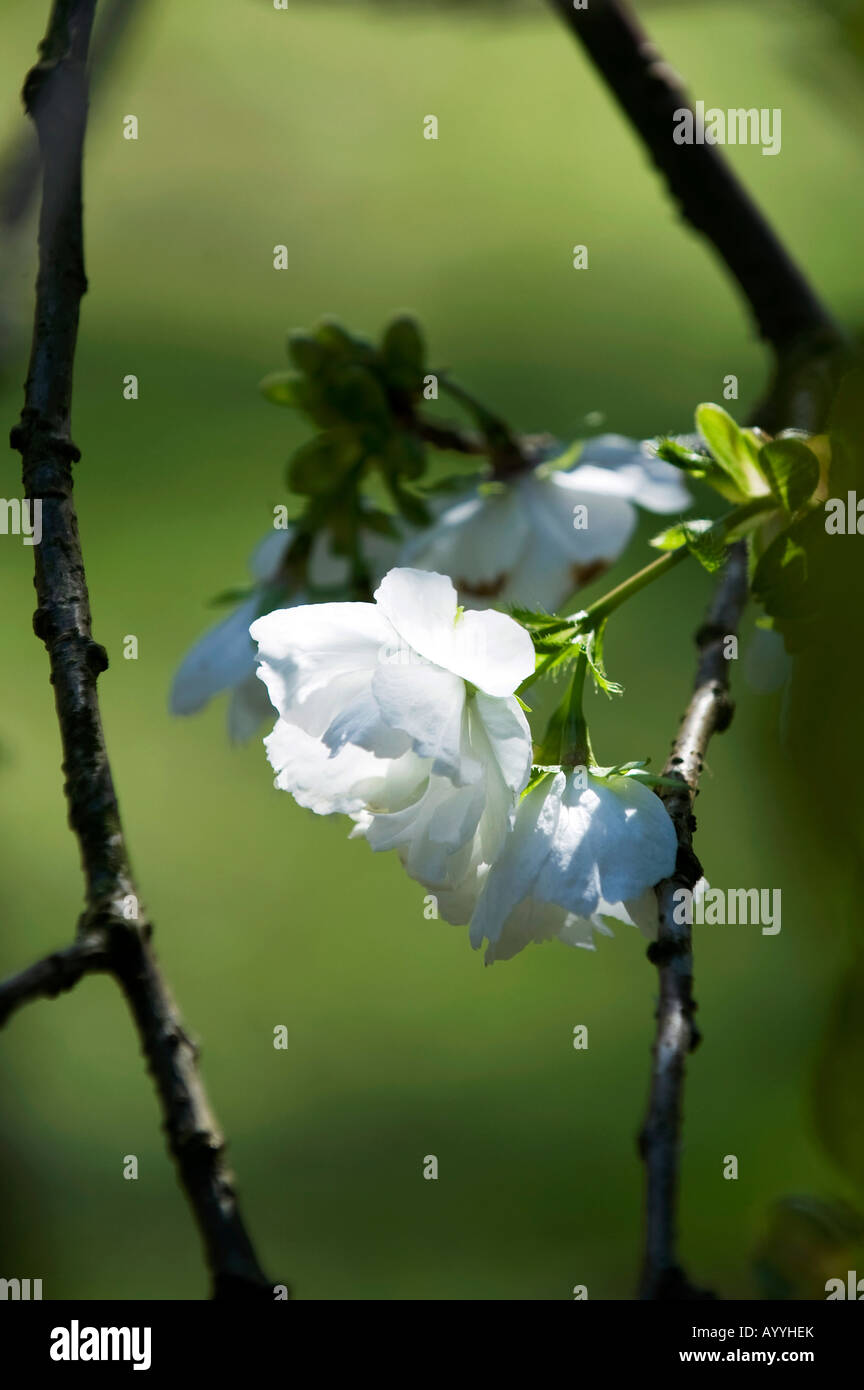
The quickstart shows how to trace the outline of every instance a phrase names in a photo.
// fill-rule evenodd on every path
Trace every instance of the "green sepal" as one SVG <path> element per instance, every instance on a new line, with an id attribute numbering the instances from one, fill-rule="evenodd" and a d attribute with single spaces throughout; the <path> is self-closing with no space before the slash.
<path id="1" fill-rule="evenodd" d="M 541 783 L 546 778 L 554 775 L 555 769 L 545 766 L 538 766 L 534 765 L 531 769 L 530 777 L 525 787 L 520 794 L 520 799 L 523 799 Z"/>
<path id="2" fill-rule="evenodd" d="M 578 643 L 585 654 L 595 687 L 611 697 L 623 695 L 624 689 L 621 684 L 610 679 L 605 669 L 603 651 L 606 624 L 605 620 L 594 630 L 585 635 Z"/>
<path id="3" fill-rule="evenodd" d="M 574 672 L 567 691 L 551 718 L 544 736 L 537 746 L 537 763 L 548 766 L 559 766 L 563 769 L 587 765 L 591 760 L 591 748 L 587 725 L 582 710 L 582 695 L 587 662 L 584 652 L 580 652 L 581 661 Z"/>

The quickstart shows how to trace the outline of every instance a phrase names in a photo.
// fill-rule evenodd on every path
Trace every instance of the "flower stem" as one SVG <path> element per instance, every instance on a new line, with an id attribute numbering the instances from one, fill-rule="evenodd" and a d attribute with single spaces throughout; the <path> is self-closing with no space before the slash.
<path id="1" fill-rule="evenodd" d="M 684 560 L 692 553 L 687 543 L 668 552 L 632 575 L 593 603 L 578 616 L 577 629 L 584 632 L 594 630 L 626 600 L 661 577 Z M 702 539 L 714 536 L 725 539 L 740 526 L 765 511 L 777 509 L 777 500 L 771 494 L 752 499 L 733 509 L 702 534 Z"/>
<path id="2" fill-rule="evenodd" d="M 587 766 L 594 761 L 592 753 L 587 724 L 583 711 L 583 689 L 588 667 L 587 658 L 581 651 L 572 668 L 572 674 L 569 686 L 560 705 L 551 718 L 547 731 L 536 753 L 535 762 L 543 766 L 559 766 L 565 768 Z"/>

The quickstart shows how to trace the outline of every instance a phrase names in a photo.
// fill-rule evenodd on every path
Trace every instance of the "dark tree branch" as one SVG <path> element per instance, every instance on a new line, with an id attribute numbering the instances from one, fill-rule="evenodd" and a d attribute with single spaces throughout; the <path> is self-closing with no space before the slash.
<path id="1" fill-rule="evenodd" d="M 761 336 L 775 351 L 775 377 L 766 400 L 755 416 L 766 430 L 800 425 L 797 416 L 801 397 L 800 375 L 806 368 L 808 397 L 820 388 L 823 408 L 828 408 L 835 360 L 845 349 L 844 336 L 716 146 L 705 144 L 676 144 L 673 140 L 673 113 L 691 104 L 676 72 L 663 59 L 626 5 L 617 0 L 592 0 L 586 9 L 574 10 L 571 0 L 550 0 L 606 81 L 667 184 L 668 190 L 685 220 L 708 239 L 746 297 Z"/>
<path id="2" fill-rule="evenodd" d="M 102 936 L 98 935 L 83 935 L 71 945 L 56 952 L 0 983 L 0 1027 L 4 1024 L 18 1008 L 39 998 L 52 998 L 74 987 L 85 974 L 103 972 L 109 970 L 109 959 Z"/>
<path id="3" fill-rule="evenodd" d="M 0 222 L 8 235 L 27 215 L 37 195 L 40 181 L 40 162 L 38 146 L 30 137 L 32 133 L 25 129 L 24 135 L 6 155 L 0 174 Z M 132 21 L 138 17 L 143 0 L 111 0 L 95 30 L 90 48 L 91 88 L 102 74 L 110 70 L 117 50 L 122 46 Z"/>
<path id="4" fill-rule="evenodd" d="M 693 807 L 710 738 L 728 727 L 734 710 L 729 691 L 730 663 L 723 654 L 724 637 L 737 633 L 748 594 L 746 551 L 740 541 L 732 550 L 705 621 L 696 636 L 698 668 L 693 691 L 664 770 L 664 776 L 681 779 L 681 791 L 668 789 L 660 793 L 674 824 L 679 842 L 675 874 L 657 886 L 659 917 L 658 939 L 649 949 L 649 958 L 659 971 L 659 998 L 648 1111 L 638 1144 L 646 1166 L 645 1248 L 640 1297 L 647 1299 L 686 1299 L 706 1296 L 688 1283 L 676 1256 L 676 1217 L 678 1194 L 683 1095 L 686 1058 L 701 1040 L 694 1019 L 692 932 L 689 923 L 676 923 L 674 893 L 683 888 L 692 891 L 703 872 L 693 849 L 694 820 Z"/>
<path id="5" fill-rule="evenodd" d="M 440 450 L 457 452 L 468 455 L 485 456 L 488 452 L 488 445 L 479 433 L 465 430 L 456 425 L 442 424 L 418 417 L 417 425 L 421 438 L 427 443 Z"/>
<path id="6" fill-rule="evenodd" d="M 771 432 L 790 426 L 814 431 L 821 428 L 848 350 L 845 337 L 715 146 L 673 142 L 674 114 L 690 104 L 679 81 L 621 0 L 592 0 L 586 9 L 575 10 L 570 0 L 551 0 L 611 89 L 650 154 L 686 220 L 709 240 L 747 299 L 761 337 L 773 348 L 775 372 L 767 397 L 755 412 L 754 422 Z M 748 595 L 746 551 L 741 543 L 733 548 L 705 621 L 697 634 L 698 668 L 693 691 L 664 772 L 681 780 L 681 789 L 661 793 L 677 832 L 678 854 L 674 876 L 658 885 L 659 933 L 648 954 L 659 973 L 659 999 L 648 1112 L 639 1140 L 646 1167 L 646 1227 L 641 1296 L 646 1299 L 689 1299 L 709 1296 L 688 1281 L 678 1261 L 676 1231 L 685 1058 L 700 1041 L 694 1018 L 692 935 L 690 925 L 674 923 L 674 892 L 680 888 L 693 889 L 702 872 L 693 848 L 694 803 L 710 738 L 728 727 L 734 708 L 729 692 L 729 663 L 723 655 L 723 637 L 736 635 Z"/>
<path id="7" fill-rule="evenodd" d="M 25 497 L 42 507 L 42 541 L 35 549 L 37 606 L 33 627 L 47 648 L 63 749 L 69 820 L 79 842 L 87 902 L 76 944 L 23 972 L 0 988 L 0 1000 L 6 1015 L 25 1000 L 57 993 L 94 969 L 106 970 L 117 980 L 127 999 L 159 1098 L 169 1146 L 204 1243 L 215 1296 L 268 1296 L 273 1289 L 260 1267 L 238 1209 L 232 1177 L 224 1161 L 224 1141 L 211 1112 L 197 1068 L 197 1056 L 149 944 L 153 928 L 139 907 L 103 734 L 96 680 L 108 665 L 106 653 L 92 638 L 90 606 L 73 497 L 72 465 L 80 456 L 69 432 L 72 382 L 80 303 L 85 287 L 82 218 L 82 159 L 88 100 L 86 62 L 96 0 L 54 0 L 40 59 L 25 80 L 24 102 L 36 125 L 44 170 L 33 342 L 21 421 L 12 434 L 12 445 L 22 453 Z"/>

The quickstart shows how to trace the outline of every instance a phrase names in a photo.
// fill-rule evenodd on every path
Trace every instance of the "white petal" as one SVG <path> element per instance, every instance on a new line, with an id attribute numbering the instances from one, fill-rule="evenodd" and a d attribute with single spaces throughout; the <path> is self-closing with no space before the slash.
<path id="1" fill-rule="evenodd" d="M 556 904 L 536 900 L 529 897 L 520 902 L 511 912 L 504 923 L 498 939 L 489 942 L 484 958 L 487 964 L 512 958 L 528 944 L 550 940 L 560 935 L 564 929 L 568 915 L 565 910 Z"/>
<path id="2" fill-rule="evenodd" d="M 317 739 L 299 728 L 280 719 L 264 741 L 268 758 L 276 774 L 275 784 L 279 789 L 289 791 L 301 805 L 320 814 L 339 812 L 349 814 L 363 809 L 365 802 L 362 788 L 366 780 L 375 776 L 377 760 L 369 752 L 349 746 L 334 755 Z"/>
<path id="3" fill-rule="evenodd" d="M 635 513 L 622 484 L 617 489 L 623 495 L 615 495 L 616 487 L 602 487 L 593 492 L 579 485 L 580 469 L 573 473 L 554 472 L 546 479 L 535 479 L 524 489 L 533 532 L 529 555 L 514 571 L 509 592 L 517 598 L 516 585 L 527 590 L 532 583 L 536 589 L 545 581 L 556 584 L 556 601 L 560 602 L 611 564 L 623 550 L 635 526 Z M 565 594 L 559 598 L 563 564 L 570 570 L 564 582 Z M 592 468 L 588 474 L 610 479 L 613 474 Z M 574 525 L 575 520 L 584 520 L 576 507 L 585 507 L 585 525 Z"/>
<path id="4" fill-rule="evenodd" d="M 515 793 L 520 793 L 527 783 L 530 774 L 532 755 L 532 742 L 530 729 L 525 715 L 515 698 L 495 699 L 479 691 L 474 698 L 474 707 L 489 741 L 490 749 L 501 771 L 505 784 Z"/>
<path id="5" fill-rule="evenodd" d="M 329 749 L 336 751 L 348 742 L 375 753 L 379 758 L 398 758 L 412 746 L 408 734 L 395 728 L 384 718 L 381 707 L 373 692 L 374 672 L 362 671 L 336 677 L 324 690 L 319 690 L 301 705 L 294 705 L 289 718 L 311 733 L 319 736 Z"/>
<path id="6" fill-rule="evenodd" d="M 608 468 L 616 468 L 629 463 L 640 461 L 648 455 L 643 441 L 612 433 L 606 433 L 586 440 L 577 461 L 578 466 L 589 463 Z"/>
<path id="7" fill-rule="evenodd" d="M 371 752 L 347 744 L 333 755 L 320 740 L 294 725 L 280 719 L 264 742 L 269 760 L 276 773 L 275 784 L 279 789 L 289 791 L 301 805 L 321 814 L 339 813 L 352 815 L 366 811 L 371 804 L 387 805 L 417 793 L 429 770 L 409 753 L 396 760 L 376 758 Z"/>
<path id="8" fill-rule="evenodd" d="M 469 922 L 474 911 L 486 877 L 489 867 L 485 862 L 473 860 L 465 877 L 455 888 L 449 889 L 437 888 L 435 892 L 440 917 L 452 924 L 463 925 Z"/>
<path id="9" fill-rule="evenodd" d="M 616 468 L 604 468 L 591 464 L 580 463 L 573 470 L 553 472 L 548 478 L 547 486 L 556 487 L 560 492 L 574 494 L 584 494 L 584 502 L 589 498 L 603 496 L 632 501 L 632 482 L 624 475 L 624 470 Z"/>
<path id="10" fill-rule="evenodd" d="M 272 723 L 276 713 L 269 699 L 266 688 L 254 672 L 235 687 L 230 698 L 228 714 L 228 726 L 229 736 L 232 742 L 245 742 L 254 735 L 265 721 Z"/>
<path id="11" fill-rule="evenodd" d="M 278 575 L 286 552 L 294 537 L 294 528 L 284 529 L 271 528 L 258 544 L 250 557 L 248 568 L 254 579 L 263 585 L 272 582 Z"/>
<path id="12" fill-rule="evenodd" d="M 556 545 L 545 544 L 539 538 L 526 546 L 497 599 L 503 604 L 510 603 L 554 612 L 586 581 L 585 570 L 590 565 L 593 578 L 607 567 L 607 562 L 598 563 L 588 561 L 584 566 Z"/>
<path id="13" fill-rule="evenodd" d="M 255 650 L 249 634 L 249 626 L 255 617 L 259 600 L 254 596 L 247 600 L 199 639 L 186 655 L 175 676 L 170 697 L 170 708 L 174 714 L 191 714 L 204 707 L 214 695 L 240 683 L 255 672 Z"/>
<path id="14" fill-rule="evenodd" d="M 598 469 L 577 469 L 572 473 L 554 473 L 549 480 L 546 513 L 548 531 L 554 517 L 560 530 L 569 528 L 569 553 L 574 564 L 582 567 L 602 561 L 609 565 L 620 555 L 629 540 L 635 526 L 636 517 L 627 495 L 627 485 L 619 481 L 615 486 L 590 487 L 591 482 L 597 478 L 614 479 L 615 475 Z M 576 506 L 585 506 L 587 526 L 573 527 Z"/>
<path id="15" fill-rule="evenodd" d="M 372 680 L 371 691 L 385 724 L 408 735 L 418 756 L 432 759 L 434 772 L 461 782 L 463 721 L 466 692 L 464 682 L 449 672 L 430 665 L 385 665 L 378 666 Z"/>
<path id="16" fill-rule="evenodd" d="M 630 486 L 630 499 L 644 509 L 657 513 L 674 513 L 687 510 L 691 506 L 692 498 L 684 482 L 684 476 L 681 470 L 661 459 L 647 458 L 640 462 L 627 465 L 618 470 L 618 476 Z"/>
<path id="17" fill-rule="evenodd" d="M 626 496 L 639 505 L 651 511 L 669 513 L 688 509 L 691 501 L 681 470 L 663 460 L 656 457 L 645 442 L 632 440 L 616 435 L 603 435 L 587 442 L 571 475 L 593 465 L 595 470 L 605 472 L 607 477 L 606 489 L 615 489 L 618 495 Z M 595 481 L 600 490 L 605 488 L 601 478 Z"/>
<path id="18" fill-rule="evenodd" d="M 441 668 L 455 673 L 491 695 L 510 695 L 534 669 L 534 652 L 530 637 L 520 625 L 506 615 L 489 610 L 481 612 L 459 612 L 456 592 L 448 576 L 413 569 L 398 569 L 388 572 L 375 594 L 376 601 L 404 642 L 416 652 Z"/>
<path id="19" fill-rule="evenodd" d="M 592 950 L 596 949 L 594 941 L 595 932 L 607 936 L 612 936 L 613 932 L 595 915 L 590 920 L 568 912 L 563 926 L 559 934 L 559 939 L 564 944 L 577 948 Z"/>
<path id="20" fill-rule="evenodd" d="M 534 887 L 535 896 L 560 903 L 579 916 L 592 916 L 601 901 L 617 903 L 636 898 L 673 871 L 677 854 L 677 840 L 673 823 L 659 798 L 648 788 L 631 778 L 617 777 L 602 779 L 589 776 L 584 790 L 572 776 L 565 791 L 553 846 Z"/>
<path id="21" fill-rule="evenodd" d="M 521 775 L 527 751 L 530 771 L 530 744 L 526 750 L 523 742 L 521 755 L 511 742 L 509 730 L 501 724 L 491 726 L 501 735 L 501 747 L 492 743 L 489 727 L 481 714 L 481 696 L 469 703 L 468 730 L 468 750 L 481 768 L 485 791 L 485 804 L 475 839 L 474 857 L 478 862 L 495 863 L 514 823 L 518 794 L 528 777 Z M 506 773 L 499 760 L 499 753 L 506 763 Z M 494 706 L 504 705 L 504 701 L 489 701 Z"/>
<path id="22" fill-rule="evenodd" d="M 435 525 L 408 543 L 403 554 L 404 564 L 449 575 L 453 579 L 461 598 L 496 600 L 508 573 L 528 542 L 530 532 L 515 488 L 508 487 L 505 492 L 473 497 L 447 509 Z"/>
<path id="23" fill-rule="evenodd" d="M 458 607 L 457 595 L 451 580 L 445 575 L 417 569 L 398 568 L 388 572 L 374 594 L 379 611 L 385 616 L 404 644 L 429 661 L 450 670 L 448 659 L 453 649 L 453 635 Z"/>
<path id="24" fill-rule="evenodd" d="M 516 907 L 529 896 L 550 850 L 561 810 L 561 799 L 565 785 L 565 775 L 559 772 L 533 789 L 520 803 L 514 826 L 499 857 L 490 869 L 481 897 L 471 922 L 470 941 L 476 949 L 485 937 L 492 945 L 499 940 L 505 922 Z"/>
<path id="25" fill-rule="evenodd" d="M 259 645 L 262 674 L 275 707 L 286 714 L 295 703 L 302 703 L 337 677 L 365 671 L 371 676 L 388 644 L 399 645 L 393 630 L 375 605 L 362 603 L 326 603 L 277 610 L 257 619 L 252 625 L 251 636 Z"/>
<path id="26" fill-rule="evenodd" d="M 470 864 L 473 837 L 483 809 L 483 784 L 478 782 L 457 788 L 447 779 L 433 776 L 412 803 L 400 811 L 374 815 L 365 836 L 374 850 L 399 849 L 407 872 L 431 889 L 454 887 L 463 880 Z"/>
<path id="27" fill-rule="evenodd" d="M 531 637 L 522 626 L 508 615 L 491 610 L 462 612 L 455 622 L 452 650 L 447 664 L 449 668 L 490 696 L 508 697 L 535 671 L 535 655 Z"/>
<path id="28" fill-rule="evenodd" d="M 659 908 L 656 894 L 653 886 L 648 888 L 639 896 L 626 902 L 609 903 L 601 899 L 592 920 L 602 930 L 601 919 L 609 917 L 628 925 L 635 926 L 649 939 L 655 939 L 659 928 Z"/>

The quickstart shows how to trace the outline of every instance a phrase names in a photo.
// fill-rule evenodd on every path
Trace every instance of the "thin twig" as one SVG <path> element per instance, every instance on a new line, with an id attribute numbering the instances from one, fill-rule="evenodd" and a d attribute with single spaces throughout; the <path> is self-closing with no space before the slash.
<path id="1" fill-rule="evenodd" d="M 104 972 L 109 969 L 109 959 L 102 935 L 88 935 L 81 937 L 72 944 L 42 959 L 16 975 L 0 982 L 0 1026 L 4 1025 L 14 1012 L 25 1004 L 40 998 L 53 998 L 75 986 L 85 974 Z"/>
<path id="2" fill-rule="evenodd" d="M 418 418 L 417 427 L 423 440 L 439 450 L 456 452 L 468 455 L 487 455 L 488 445 L 479 433 L 468 431 L 454 425 L 440 424 L 430 420 Z"/>
<path id="3" fill-rule="evenodd" d="M 81 297 L 85 291 L 82 214 L 82 161 L 87 112 L 87 56 L 96 0 L 54 0 L 39 59 L 25 81 L 24 102 L 36 125 L 44 170 L 35 320 L 24 408 L 11 442 L 22 453 L 25 496 L 42 509 L 42 540 L 35 550 L 37 604 L 33 627 L 47 648 L 63 749 L 69 821 L 79 843 L 87 899 L 76 946 L 28 969 L 0 989 L 7 1016 L 17 1004 L 70 987 L 98 964 L 118 981 L 130 1007 L 159 1098 L 169 1146 L 203 1240 L 215 1297 L 272 1296 L 272 1286 L 262 1271 L 238 1210 L 232 1176 L 224 1161 L 224 1142 L 213 1116 L 197 1068 L 197 1049 L 188 1037 L 150 946 L 152 927 L 142 910 L 132 875 L 100 717 L 96 678 L 108 666 L 106 651 L 93 640 L 89 599 L 73 498 L 72 464 L 81 457 L 71 438 L 70 417 L 73 368 Z"/>

